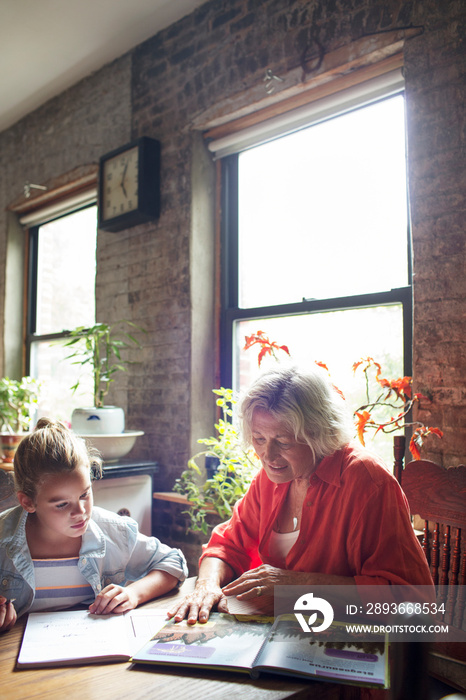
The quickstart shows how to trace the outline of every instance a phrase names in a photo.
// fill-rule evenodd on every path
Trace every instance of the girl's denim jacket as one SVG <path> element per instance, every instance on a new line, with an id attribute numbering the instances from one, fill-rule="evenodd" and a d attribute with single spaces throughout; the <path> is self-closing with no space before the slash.
<path id="1" fill-rule="evenodd" d="M 99 507 L 94 506 L 91 518 L 87 529 L 83 536 L 79 557 L 78 568 L 93 589 L 96 595 L 106 586 L 112 583 L 123 586 L 132 581 L 139 580 L 153 570 L 165 571 L 177 578 L 182 582 L 188 573 L 185 558 L 180 550 L 171 548 L 154 537 L 147 537 L 139 533 L 137 523 L 129 517 L 122 517 Z M 10 599 L 14 598 L 18 617 L 29 610 L 33 602 L 35 594 L 34 567 L 27 543 L 25 530 L 28 513 L 18 506 L 0 514 L 0 595 Z M 83 603 L 91 603 L 93 599 Z"/>

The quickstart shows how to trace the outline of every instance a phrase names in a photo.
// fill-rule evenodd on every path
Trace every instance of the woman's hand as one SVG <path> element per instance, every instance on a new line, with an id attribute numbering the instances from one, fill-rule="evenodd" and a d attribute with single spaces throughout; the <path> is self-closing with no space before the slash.
<path id="1" fill-rule="evenodd" d="M 224 586 L 222 590 L 225 595 L 230 596 L 234 595 L 240 600 L 250 600 L 257 596 L 273 596 L 274 586 L 299 585 L 318 585 L 322 586 L 329 585 L 339 586 L 348 585 L 355 585 L 355 579 L 351 577 L 311 572 L 304 572 L 280 569 L 267 565 L 261 565 L 260 567 L 245 572 L 237 579 Z"/>
<path id="2" fill-rule="evenodd" d="M 103 589 L 96 597 L 94 602 L 89 607 L 89 612 L 93 614 L 120 614 L 136 608 L 139 602 L 139 598 L 131 586 L 124 587 L 114 584 L 110 584 Z"/>
<path id="3" fill-rule="evenodd" d="M 220 586 L 212 581 L 207 579 L 198 581 L 193 592 L 187 595 L 182 602 L 177 604 L 167 612 L 168 617 L 174 617 L 174 622 L 181 622 L 186 616 L 188 624 L 193 624 L 198 621 L 202 623 L 207 622 L 210 613 L 213 606 L 216 605 L 219 612 L 228 612 L 227 602 Z"/>
<path id="4" fill-rule="evenodd" d="M 238 601 L 251 601 L 259 613 L 273 615 L 274 611 L 274 587 L 280 585 L 296 584 L 296 572 L 284 570 L 267 565 L 262 565 L 259 567 L 248 571 L 244 573 L 238 578 L 223 588 L 223 593 L 228 596 L 235 596 Z"/>
<path id="5" fill-rule="evenodd" d="M 207 556 L 201 563 L 197 582 L 193 592 L 185 596 L 181 603 L 176 603 L 166 614 L 176 622 L 180 622 L 186 617 L 189 624 L 193 624 L 198 621 L 202 623 L 207 622 L 212 607 L 216 605 L 219 612 L 228 612 L 227 602 L 221 587 L 233 578 L 233 571 L 227 563 L 220 559 Z"/>
<path id="6" fill-rule="evenodd" d="M 0 632 L 5 632 L 10 630 L 14 625 L 17 619 L 17 615 L 12 601 L 0 596 Z"/>
<path id="7" fill-rule="evenodd" d="M 248 571 L 244 573 L 237 579 L 231 582 L 221 590 L 227 596 L 235 596 L 240 600 L 250 600 L 260 596 L 268 596 L 273 597 L 274 587 L 280 585 L 297 585 L 297 572 L 284 570 L 267 565 L 262 565 L 259 567 Z"/>
<path id="8" fill-rule="evenodd" d="M 236 596 L 239 601 L 256 601 L 256 606 L 261 613 L 274 614 L 274 586 L 280 586 L 345 586 L 352 585 L 354 590 L 345 594 L 345 602 L 352 601 L 360 601 L 358 596 L 354 578 L 330 574 L 312 573 L 288 570 L 284 570 L 267 565 L 261 565 L 260 567 L 245 572 L 237 579 L 223 587 L 222 591 L 227 596 Z"/>

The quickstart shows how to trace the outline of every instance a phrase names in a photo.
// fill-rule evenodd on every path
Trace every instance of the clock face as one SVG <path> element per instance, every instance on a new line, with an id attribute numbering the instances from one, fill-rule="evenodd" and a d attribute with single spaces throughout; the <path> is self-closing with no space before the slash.
<path id="1" fill-rule="evenodd" d="M 128 150 L 122 152 L 106 161 L 103 167 L 102 210 L 102 217 L 104 221 L 134 210 L 138 209 L 138 174 L 139 154 L 138 147 L 136 146 Z"/>
<path id="2" fill-rule="evenodd" d="M 160 142 L 149 137 L 143 136 L 101 157 L 99 163 L 99 192 L 98 227 L 106 231 L 117 232 L 139 224 L 155 220 L 160 215 Z"/>

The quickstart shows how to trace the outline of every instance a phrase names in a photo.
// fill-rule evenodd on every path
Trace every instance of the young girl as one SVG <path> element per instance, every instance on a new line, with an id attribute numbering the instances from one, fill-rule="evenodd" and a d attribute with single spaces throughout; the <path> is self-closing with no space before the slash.
<path id="1" fill-rule="evenodd" d="M 34 432 L 23 439 L 18 448 L 14 461 L 14 473 L 19 505 L 0 514 L 0 631 L 10 630 L 18 617 L 28 611 L 56 610 L 90 602 L 89 611 L 96 614 L 123 613 L 170 590 L 187 576 L 186 562 L 182 553 L 163 544 L 158 539 L 140 534 L 136 522 L 93 505 L 91 475 L 101 472 L 101 461 L 85 442 L 62 424 L 48 419 L 40 419 Z"/>

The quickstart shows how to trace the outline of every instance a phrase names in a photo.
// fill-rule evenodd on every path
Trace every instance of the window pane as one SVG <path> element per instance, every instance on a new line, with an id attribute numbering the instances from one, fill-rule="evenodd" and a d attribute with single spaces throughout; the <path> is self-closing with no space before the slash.
<path id="1" fill-rule="evenodd" d="M 239 155 L 239 262 L 240 280 L 239 305 L 244 308 L 298 302 L 305 298 L 330 298 L 384 291 L 408 285 L 407 246 L 406 170 L 403 96 L 396 96 L 316 125 L 244 152 Z"/>
<path id="2" fill-rule="evenodd" d="M 88 367 L 87 374 L 80 365 L 74 365 L 71 360 L 65 360 L 72 350 L 64 345 L 65 340 L 53 341 L 38 341 L 33 343 L 31 347 L 31 363 L 30 374 L 39 378 L 43 385 L 43 389 L 37 412 L 37 417 L 48 417 L 70 422 L 72 411 L 77 407 L 94 405 L 93 396 L 92 377 Z M 80 379 L 80 386 L 74 394 L 70 388 Z"/>
<path id="3" fill-rule="evenodd" d="M 334 383 L 344 394 L 350 413 L 366 402 L 364 374 L 360 372 L 353 374 L 352 364 L 362 358 L 372 357 L 382 365 L 383 377 L 397 378 L 403 375 L 402 307 L 398 304 L 387 306 L 255 320 L 239 321 L 235 323 L 235 371 L 234 386 L 236 390 L 242 390 L 250 385 L 260 372 L 275 366 L 276 360 L 270 358 L 262 362 L 261 369 L 257 366 L 258 345 L 244 351 L 245 337 L 261 330 L 272 340 L 281 345 L 287 345 L 291 354 L 291 361 L 302 367 L 311 366 L 315 360 L 327 365 Z M 375 437 L 370 432 L 365 445 L 375 451 L 391 466 L 393 462 L 393 436 L 380 433 Z M 375 384 L 371 390 L 371 397 L 376 398 L 380 392 Z M 279 359 L 286 359 L 286 354 L 279 352 Z"/>
<path id="4" fill-rule="evenodd" d="M 38 245 L 38 267 L 36 333 L 41 335 L 60 332 L 81 325 L 87 326 L 94 324 L 95 314 L 95 288 L 97 216 L 97 208 L 93 206 L 43 225 L 39 228 Z"/>

